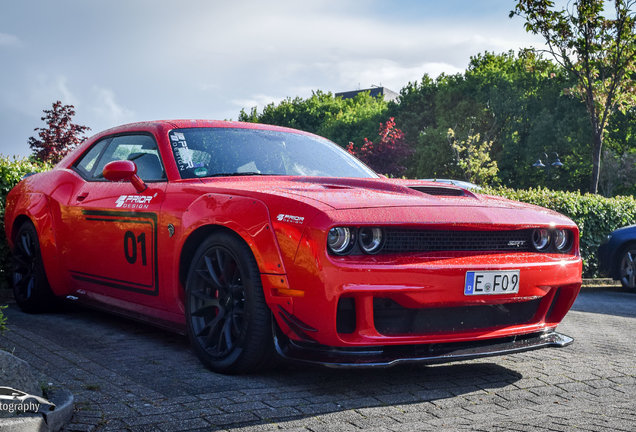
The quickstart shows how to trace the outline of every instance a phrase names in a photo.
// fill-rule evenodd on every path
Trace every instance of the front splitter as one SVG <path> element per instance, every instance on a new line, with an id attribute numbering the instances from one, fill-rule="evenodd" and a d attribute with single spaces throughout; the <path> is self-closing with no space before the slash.
<path id="1" fill-rule="evenodd" d="M 544 332 L 478 341 L 400 346 L 358 347 L 352 348 L 330 347 L 316 344 L 297 342 L 275 333 L 274 340 L 277 352 L 284 358 L 299 362 L 312 363 L 334 368 L 384 368 L 406 363 L 414 363 L 435 364 L 516 353 L 550 347 L 565 347 L 573 342 L 573 338 L 552 330 Z"/>

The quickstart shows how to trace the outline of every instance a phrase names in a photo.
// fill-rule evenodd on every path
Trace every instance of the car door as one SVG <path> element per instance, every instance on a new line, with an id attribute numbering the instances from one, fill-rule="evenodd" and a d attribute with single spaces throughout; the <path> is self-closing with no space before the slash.
<path id="1" fill-rule="evenodd" d="M 157 223 L 167 184 L 164 167 L 154 137 L 150 134 L 137 133 L 113 136 L 98 141 L 80 158 L 73 168 L 82 179 L 82 183 L 70 200 L 67 207 L 62 210 L 62 219 L 65 231 L 66 246 L 63 250 L 64 260 L 77 294 L 103 301 L 107 298 L 148 305 L 156 304 L 160 288 L 157 260 Z M 103 178 L 102 172 L 105 164 L 117 160 L 132 160 L 137 166 L 137 173 L 147 186 L 145 190 L 138 192 L 131 182 L 111 182 Z"/>

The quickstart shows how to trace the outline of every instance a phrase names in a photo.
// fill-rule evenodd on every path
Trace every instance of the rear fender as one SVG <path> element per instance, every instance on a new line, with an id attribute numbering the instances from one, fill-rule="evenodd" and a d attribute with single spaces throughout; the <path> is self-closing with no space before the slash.
<path id="1" fill-rule="evenodd" d="M 6 226 L 7 238 L 12 251 L 14 247 L 15 236 L 21 224 L 28 220 L 32 222 L 37 232 L 45 272 L 53 293 L 59 296 L 68 294 L 68 284 L 64 277 L 62 265 L 56 239 L 51 211 L 52 205 L 50 198 L 46 195 L 41 193 L 24 193 L 17 195 L 10 194 L 7 200 Z"/>

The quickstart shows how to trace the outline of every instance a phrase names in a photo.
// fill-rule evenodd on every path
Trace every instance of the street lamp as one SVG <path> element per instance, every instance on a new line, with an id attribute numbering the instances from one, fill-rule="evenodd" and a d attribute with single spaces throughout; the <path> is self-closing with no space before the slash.
<path id="1" fill-rule="evenodd" d="M 555 178 L 559 178 L 558 173 L 552 174 L 553 169 L 559 169 L 565 165 L 560 161 L 558 154 L 556 152 L 552 152 L 554 159 L 551 163 L 547 153 L 544 153 L 544 158 L 545 162 L 544 164 L 540 158 L 531 166 L 541 169 L 545 169 L 544 174 L 545 172 L 546 183 L 549 184 L 554 182 Z"/>
<path id="2" fill-rule="evenodd" d="M 544 153 L 544 158 L 546 162 L 548 165 L 544 164 L 540 158 L 535 162 L 532 166 L 536 168 L 549 168 L 550 166 L 555 168 L 559 168 L 563 167 L 564 164 L 560 161 L 558 154 L 555 152 L 553 152 L 555 159 L 552 163 L 549 162 L 549 158 L 547 153 Z"/>

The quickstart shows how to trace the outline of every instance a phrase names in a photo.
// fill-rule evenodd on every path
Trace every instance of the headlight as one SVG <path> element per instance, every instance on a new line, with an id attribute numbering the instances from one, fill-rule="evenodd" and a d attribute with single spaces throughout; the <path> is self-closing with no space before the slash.
<path id="1" fill-rule="evenodd" d="M 351 229 L 347 227 L 335 227 L 329 230 L 327 242 L 329 250 L 333 253 L 339 255 L 346 254 L 350 250 L 354 243 L 354 237 L 353 233 Z"/>
<path id="2" fill-rule="evenodd" d="M 384 237 L 383 232 L 381 228 L 373 227 L 364 227 L 359 230 L 359 241 L 360 247 L 365 253 L 370 254 L 374 254 L 378 253 L 381 249 L 383 245 Z"/>
<path id="3" fill-rule="evenodd" d="M 532 243 L 534 247 L 537 251 L 542 251 L 546 249 L 549 245 L 550 239 L 550 235 L 548 229 L 534 229 L 532 236 Z"/>
<path id="4" fill-rule="evenodd" d="M 562 252 L 566 251 L 571 247 L 570 240 L 570 234 L 568 230 L 559 229 L 554 231 L 553 239 L 554 245 L 558 252 Z"/>

